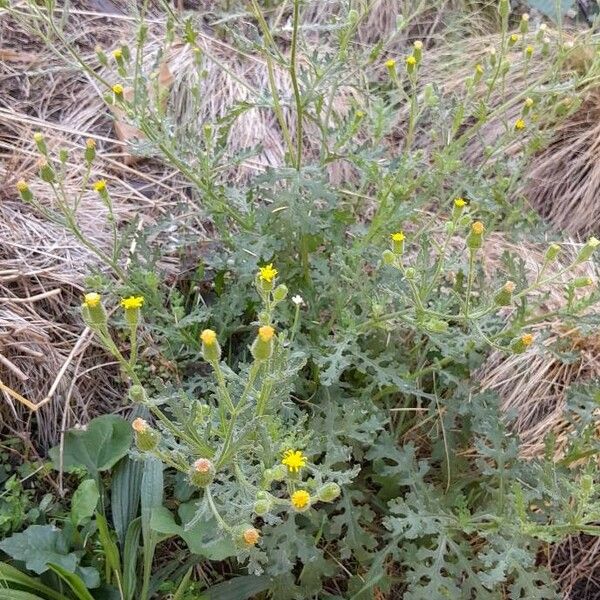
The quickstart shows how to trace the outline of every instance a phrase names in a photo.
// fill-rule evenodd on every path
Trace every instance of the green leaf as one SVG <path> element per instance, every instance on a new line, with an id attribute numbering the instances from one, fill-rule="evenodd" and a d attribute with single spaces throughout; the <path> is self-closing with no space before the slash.
<path id="1" fill-rule="evenodd" d="M 176 535 L 181 535 L 183 530 L 181 526 L 177 524 L 172 513 L 165 506 L 159 506 L 152 509 L 150 521 L 150 528 L 154 531 L 164 536 L 170 537 Z"/>
<path id="2" fill-rule="evenodd" d="M 77 566 L 77 555 L 68 552 L 68 544 L 61 530 L 51 525 L 33 525 L 22 532 L 13 535 L 0 543 L 0 549 L 13 558 L 24 562 L 27 569 L 39 574 L 47 571 L 50 563 L 56 564 L 70 572 L 74 572 Z"/>
<path id="3" fill-rule="evenodd" d="M 6 563 L 0 562 L 0 597 L 3 591 L 9 591 L 3 588 L 12 583 L 18 585 L 19 587 L 26 588 L 32 591 L 38 592 L 43 596 L 52 600 L 64 600 L 64 596 L 42 583 L 37 579 L 23 573 L 11 565 Z"/>
<path id="4" fill-rule="evenodd" d="M 40 596 L 21 590 L 11 589 L 4 589 L 0 588 L 0 600 L 43 600 Z"/>
<path id="5" fill-rule="evenodd" d="M 138 517 L 130 523 L 127 532 L 124 543 L 123 554 L 123 589 L 125 600 L 131 600 L 134 596 L 137 584 L 136 572 L 139 544 L 141 532 L 141 518 Z"/>
<path id="6" fill-rule="evenodd" d="M 260 576 L 248 576 L 238 577 L 211 587 L 206 592 L 208 596 L 209 600 L 246 600 L 270 588 L 271 582 L 270 578 L 266 575 Z"/>
<path id="7" fill-rule="evenodd" d="M 120 580 L 120 560 L 119 551 L 117 545 L 111 537 L 107 521 L 104 516 L 100 514 L 96 514 L 96 521 L 98 528 L 98 536 L 103 549 L 107 564 L 111 571 L 116 572 Z"/>
<path id="8" fill-rule="evenodd" d="M 126 456 L 117 464 L 113 472 L 111 484 L 111 510 L 113 519 L 114 527 L 120 542 L 123 543 L 125 534 L 131 523 L 138 514 L 140 499 L 142 475 L 144 467 L 144 462 L 137 460 L 133 460 Z"/>
<path id="9" fill-rule="evenodd" d="M 98 472 L 110 469 L 122 458 L 127 454 L 132 442 L 132 431 L 128 421 L 116 415 L 103 415 L 92 420 L 85 430 L 69 430 L 65 436 L 63 458 L 63 465 L 65 469 L 84 466 L 91 475 L 97 476 Z M 53 460 L 56 467 L 59 463 L 59 446 L 50 450 L 49 455 Z"/>
<path id="10" fill-rule="evenodd" d="M 71 521 L 77 526 L 93 515 L 96 507 L 99 500 L 100 496 L 96 482 L 92 479 L 85 479 L 79 486 L 73 495 L 71 506 Z"/>
<path id="11" fill-rule="evenodd" d="M 54 572 L 69 586 L 78 600 L 94 600 L 93 596 L 90 594 L 82 580 L 75 574 L 66 570 L 62 567 L 54 564 L 50 564 L 49 567 Z"/>

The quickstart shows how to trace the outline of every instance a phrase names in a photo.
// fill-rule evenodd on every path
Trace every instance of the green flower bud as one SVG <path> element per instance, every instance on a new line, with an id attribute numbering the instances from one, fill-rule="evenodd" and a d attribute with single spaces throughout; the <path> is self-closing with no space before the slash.
<path id="1" fill-rule="evenodd" d="M 398 231 L 398 232 L 391 234 L 392 250 L 394 254 L 399 255 L 403 254 L 404 250 L 405 235 L 402 231 Z"/>
<path id="2" fill-rule="evenodd" d="M 416 270 L 412 267 L 410 267 L 406 269 L 405 274 L 406 279 L 412 280 L 414 279 L 416 275 Z"/>
<path id="3" fill-rule="evenodd" d="M 40 165 L 40 175 L 41 179 L 47 183 L 54 183 L 56 179 L 55 180 L 55 175 L 54 171 L 47 161 L 43 160 Z"/>
<path id="4" fill-rule="evenodd" d="M 435 333 L 443 333 L 448 330 L 449 324 L 445 321 L 433 318 L 423 323 L 424 327 L 429 331 Z"/>
<path id="5" fill-rule="evenodd" d="M 266 360 L 270 359 L 273 353 L 274 341 L 274 335 L 275 331 L 273 327 L 269 325 L 264 325 L 259 328 L 258 334 L 252 345 L 251 350 L 253 357 L 258 361 Z"/>
<path id="6" fill-rule="evenodd" d="M 577 257 L 576 262 L 580 263 L 585 261 L 589 259 L 600 244 L 600 240 L 592 236 L 585 245 L 580 251 Z"/>
<path id="7" fill-rule="evenodd" d="M 396 258 L 394 254 L 391 250 L 387 249 L 382 253 L 382 259 L 384 264 L 389 265 L 393 264 Z"/>
<path id="8" fill-rule="evenodd" d="M 477 221 L 472 224 L 470 233 L 467 237 L 466 242 L 468 248 L 472 250 L 477 250 L 481 248 L 483 244 L 483 234 L 485 230 L 483 223 Z"/>
<path id="9" fill-rule="evenodd" d="M 108 66 L 108 60 L 106 55 L 101 46 L 97 45 L 95 48 L 95 52 L 98 59 L 100 63 L 104 66 Z"/>
<path id="10" fill-rule="evenodd" d="M 423 42 L 419 40 L 418 40 L 414 42 L 413 47 L 413 54 L 417 62 L 417 64 L 421 62 L 422 56 Z"/>
<path id="11" fill-rule="evenodd" d="M 160 441 L 160 433 L 157 431 L 152 429 L 144 419 L 140 418 L 136 418 L 132 424 L 135 434 L 135 443 L 139 450 L 143 452 L 149 452 L 155 449 L 158 445 Z"/>
<path id="12" fill-rule="evenodd" d="M 202 349 L 202 354 L 205 361 L 212 364 L 219 363 L 221 356 L 221 350 L 218 342 L 216 333 L 210 329 L 206 329 L 201 333 Z"/>
<path id="13" fill-rule="evenodd" d="M 214 480 L 215 474 L 215 468 L 212 462 L 205 458 L 197 459 L 190 468 L 188 475 L 190 484 L 199 488 L 203 488 L 210 484 Z"/>
<path id="14" fill-rule="evenodd" d="M 337 483 L 331 482 L 324 485 L 318 490 L 317 495 L 319 500 L 323 502 L 331 502 L 338 498 L 341 492 L 340 486 Z"/>
<path id="15" fill-rule="evenodd" d="M 147 401 L 147 396 L 145 390 L 142 385 L 134 384 L 129 389 L 129 397 L 133 402 L 138 403 L 143 403 Z"/>
<path id="16" fill-rule="evenodd" d="M 286 285 L 282 284 L 279 284 L 275 289 L 273 293 L 273 297 L 275 301 L 280 302 L 284 300 L 287 296 L 288 292 L 288 289 Z"/>
<path id="17" fill-rule="evenodd" d="M 550 245 L 545 254 L 545 260 L 546 262 L 550 262 L 554 261 L 560 252 L 561 251 L 561 247 L 557 244 L 554 243 Z"/>
<path id="18" fill-rule="evenodd" d="M 94 139 L 90 138 L 86 140 L 86 144 L 84 153 L 84 157 L 85 161 L 89 164 L 93 162 L 96 156 L 96 143 Z"/>
<path id="19" fill-rule="evenodd" d="M 33 194 L 30 189 L 27 183 L 23 180 L 19 180 L 16 185 L 17 190 L 19 194 L 23 201 L 28 202 L 33 201 Z"/>
<path id="20" fill-rule="evenodd" d="M 452 218 L 453 221 L 458 221 L 462 214 L 467 203 L 463 198 L 456 198 L 453 203 Z"/>
<path id="21" fill-rule="evenodd" d="M 351 9 L 348 14 L 348 22 L 351 27 L 353 27 L 358 23 L 359 15 L 357 10 L 355 9 Z"/>
<path id="22" fill-rule="evenodd" d="M 529 28 L 529 14 L 527 13 L 523 13 L 521 17 L 520 26 L 520 31 L 522 34 L 526 34 L 528 32 Z"/>
<path id="23" fill-rule="evenodd" d="M 516 354 L 520 354 L 524 353 L 527 349 L 533 342 L 534 338 L 532 334 L 525 334 L 517 338 L 515 338 L 512 342 L 510 346 L 512 352 Z"/>
<path id="24" fill-rule="evenodd" d="M 499 3 L 498 7 L 498 11 L 500 15 L 503 19 L 507 18 L 510 12 L 510 0 L 500 0 Z"/>
<path id="25" fill-rule="evenodd" d="M 237 548 L 244 549 L 252 549 L 260 540 L 260 532 L 250 524 L 243 524 L 235 528 L 233 532 L 233 541 Z"/>
<path id="26" fill-rule="evenodd" d="M 258 516 L 264 516 L 269 513 L 271 507 L 271 503 L 267 500 L 264 499 L 260 500 L 256 500 L 254 504 L 254 509 L 253 507 L 254 513 Z"/>
<path id="27" fill-rule="evenodd" d="M 495 295 L 494 301 L 497 306 L 509 306 L 512 302 L 512 294 L 515 288 L 515 284 L 511 281 L 507 281 L 500 291 Z"/>
<path id="28" fill-rule="evenodd" d="M 101 296 L 96 293 L 89 293 L 84 296 L 84 301 L 82 305 L 82 314 L 86 322 L 92 327 L 104 326 L 107 321 L 107 317 L 106 312 L 101 301 Z"/>
<path id="29" fill-rule="evenodd" d="M 578 277 L 570 284 L 575 288 L 581 288 L 590 286 L 594 284 L 594 280 L 590 277 Z"/>
<path id="30" fill-rule="evenodd" d="M 418 62 L 414 54 L 410 54 L 405 60 L 406 70 L 408 74 L 412 74 L 415 72 Z"/>
<path id="31" fill-rule="evenodd" d="M 47 155 L 47 148 L 43 134 L 40 132 L 35 132 L 33 136 L 33 138 L 38 149 L 38 151 L 44 155 Z"/>

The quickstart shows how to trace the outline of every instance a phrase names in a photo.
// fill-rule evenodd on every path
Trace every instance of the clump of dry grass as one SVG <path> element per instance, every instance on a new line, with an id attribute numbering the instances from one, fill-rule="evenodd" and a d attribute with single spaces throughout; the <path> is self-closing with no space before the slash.
<path id="1" fill-rule="evenodd" d="M 581 534 L 576 536 L 571 536 L 561 543 L 552 547 L 548 557 L 548 564 L 563 595 L 564 600 L 598 600 L 600 596 L 600 537 Z"/>
<path id="2" fill-rule="evenodd" d="M 530 330 L 538 335 L 539 343 L 527 353 L 507 355 L 499 352 L 493 352 L 479 371 L 478 376 L 482 390 L 492 390 L 499 394 L 504 412 L 517 418 L 510 425 L 520 437 L 523 456 L 534 457 L 544 451 L 544 438 L 550 431 L 556 435 L 558 454 L 563 451 L 572 428 L 565 415 L 566 393 L 573 384 L 600 379 L 600 336 L 596 333 L 583 333 L 578 326 L 565 324 L 552 313 L 564 305 L 564 285 L 554 282 L 539 299 L 547 316 Z M 503 250 L 510 250 L 521 257 L 531 280 L 535 277 L 543 262 L 545 247 L 529 244 L 517 246 L 510 244 L 488 244 L 492 251 L 488 256 L 489 264 L 496 264 Z M 587 262 L 578 266 L 575 273 L 565 276 L 565 282 L 575 277 L 591 277 L 597 282 L 598 271 L 593 263 Z M 567 266 L 575 255 L 577 245 L 573 244 L 564 253 L 560 266 Z"/>
<path id="3" fill-rule="evenodd" d="M 574 234 L 585 235 L 598 232 L 600 225 L 600 168 L 597 158 L 600 147 L 600 88 L 596 88 L 589 93 L 579 108 L 564 121 L 557 124 L 553 130 L 550 144 L 534 158 L 529 167 L 523 193 L 532 205 L 559 230 L 564 230 Z"/>

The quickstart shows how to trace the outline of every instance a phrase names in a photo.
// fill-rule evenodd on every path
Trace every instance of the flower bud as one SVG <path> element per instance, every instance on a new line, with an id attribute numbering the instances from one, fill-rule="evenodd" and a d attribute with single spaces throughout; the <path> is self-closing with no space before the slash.
<path id="1" fill-rule="evenodd" d="M 276 302 L 280 302 L 284 300 L 287 296 L 288 292 L 288 289 L 286 285 L 282 284 L 279 284 L 275 289 L 273 293 L 273 298 Z"/>
<path id="2" fill-rule="evenodd" d="M 392 248 L 393 253 L 397 255 L 403 254 L 404 250 L 405 234 L 401 231 L 391 234 Z"/>
<path id="3" fill-rule="evenodd" d="M 550 245 L 545 254 L 545 260 L 546 262 L 550 262 L 554 261 L 560 252 L 561 251 L 561 247 L 557 244 L 554 243 Z"/>
<path id="4" fill-rule="evenodd" d="M 578 277 L 570 284 L 575 288 L 581 288 L 590 286 L 594 284 L 594 280 L 590 277 Z"/>
<path id="5" fill-rule="evenodd" d="M 384 64 L 389 73 L 390 77 L 395 78 L 396 76 L 396 60 L 391 58 L 387 60 L 386 60 Z"/>
<path id="6" fill-rule="evenodd" d="M 86 140 L 86 144 L 84 153 L 84 157 L 85 161 L 89 164 L 93 162 L 96 156 L 96 143 L 94 139 L 90 138 Z"/>
<path id="7" fill-rule="evenodd" d="M 144 301 L 144 296 L 130 296 L 130 297 L 122 299 L 120 303 L 124 311 L 126 321 L 131 329 L 135 329 L 138 325 L 140 309 L 143 305 Z"/>
<path id="8" fill-rule="evenodd" d="M 457 221 L 460 218 L 467 203 L 463 198 L 456 198 L 453 203 L 452 218 L 453 221 Z"/>
<path id="9" fill-rule="evenodd" d="M 417 64 L 421 62 L 422 56 L 423 42 L 419 40 L 418 40 L 414 42 L 413 47 L 413 54 L 416 60 Z"/>
<path id="10" fill-rule="evenodd" d="M 514 292 L 515 286 L 514 282 L 510 281 L 507 281 L 500 291 L 496 295 L 494 299 L 496 306 L 509 306 L 512 302 L 512 293 Z"/>
<path id="11" fill-rule="evenodd" d="M 134 384 L 129 389 L 129 397 L 133 402 L 138 403 L 143 403 L 147 401 L 147 396 L 144 387 L 138 384 Z"/>
<path id="12" fill-rule="evenodd" d="M 523 13 L 521 17 L 520 26 L 520 32 L 525 35 L 528 31 L 529 27 L 529 14 L 527 13 Z"/>
<path id="13" fill-rule="evenodd" d="M 283 464 L 279 464 L 271 468 L 266 469 L 263 473 L 263 479 L 266 485 L 270 485 L 274 481 L 282 481 L 286 478 L 287 474 L 287 469 Z"/>
<path id="14" fill-rule="evenodd" d="M 101 46 L 97 45 L 95 48 L 95 52 L 98 59 L 100 63 L 104 66 L 108 66 L 108 60 L 106 55 Z"/>
<path id="15" fill-rule="evenodd" d="M 106 324 L 107 320 L 106 312 L 102 304 L 101 297 L 98 293 L 93 292 L 85 295 L 83 304 L 82 305 L 82 313 L 84 317 L 84 320 L 92 326 L 102 326 Z"/>
<path id="16" fill-rule="evenodd" d="M 56 179 L 55 178 L 55 174 L 53 169 L 45 159 L 40 164 L 40 175 L 41 179 L 47 183 L 54 183 Z"/>
<path id="17" fill-rule="evenodd" d="M 205 458 L 200 458 L 194 462 L 189 471 L 189 480 L 190 484 L 196 487 L 203 488 L 210 484 L 214 480 L 215 472 L 215 468 L 212 462 Z"/>
<path id="18" fill-rule="evenodd" d="M 44 155 L 47 155 L 47 148 L 44 136 L 41 132 L 35 132 L 33 136 L 34 141 L 38 149 L 38 151 Z"/>
<path id="19" fill-rule="evenodd" d="M 481 248 L 483 244 L 483 234 L 485 230 L 484 225 L 479 221 L 477 221 L 472 224 L 470 233 L 467 237 L 466 242 L 468 248 L 472 250 L 477 250 Z"/>
<path id="20" fill-rule="evenodd" d="M 331 502 L 338 498 L 341 492 L 340 487 L 337 483 L 331 482 L 324 485 L 318 490 L 317 494 L 320 501 L 327 502 Z"/>
<path id="21" fill-rule="evenodd" d="M 532 55 L 533 57 L 534 50 L 533 46 L 529 45 L 525 48 L 524 52 L 526 60 L 527 59 L 531 59 Z"/>
<path id="22" fill-rule="evenodd" d="M 500 15 L 503 19 L 507 18 L 510 12 L 510 0 L 500 0 L 499 3 L 498 7 L 498 11 Z"/>
<path id="23" fill-rule="evenodd" d="M 583 262 L 589 259 L 600 244 L 600 240 L 592 236 L 581 250 L 580 250 L 576 260 L 577 263 Z"/>
<path id="24" fill-rule="evenodd" d="M 533 342 L 534 338 L 532 334 L 525 334 L 513 340 L 510 347 L 514 354 L 520 354 L 524 353 L 527 349 Z"/>
<path id="25" fill-rule="evenodd" d="M 114 94 L 115 98 L 122 99 L 123 97 L 124 89 L 122 85 L 118 83 L 113 85 L 111 89 Z"/>
<path id="26" fill-rule="evenodd" d="M 33 198 L 33 194 L 30 189 L 26 181 L 22 180 L 17 181 L 16 187 L 19 194 L 23 201 L 30 202 Z"/>
<path id="27" fill-rule="evenodd" d="M 529 97 L 527 98 L 526 98 L 523 104 L 522 113 L 523 115 L 527 115 L 532 107 L 533 107 L 535 103 L 533 99 Z"/>
<path id="28" fill-rule="evenodd" d="M 202 343 L 202 355 L 205 361 L 212 364 L 219 362 L 221 357 L 221 350 L 217 339 L 217 335 L 212 329 L 204 329 L 200 336 Z"/>
<path id="29" fill-rule="evenodd" d="M 382 259 L 384 264 L 389 265 L 393 264 L 395 257 L 394 253 L 391 250 L 387 249 L 382 253 Z"/>
<path id="30" fill-rule="evenodd" d="M 508 42 L 508 46 L 511 47 L 515 45 L 519 40 L 519 36 L 517 34 L 513 34 L 509 36 Z"/>
<path id="31" fill-rule="evenodd" d="M 152 429 L 144 419 L 140 418 L 136 418 L 132 423 L 132 427 L 135 433 L 135 443 L 139 450 L 143 452 L 149 452 L 153 450 L 158 446 L 160 439 L 160 435 L 158 431 Z"/>
<path id="32" fill-rule="evenodd" d="M 445 321 L 436 318 L 432 318 L 424 322 L 423 325 L 427 330 L 433 333 L 443 333 L 448 330 L 449 324 Z"/>
<path id="33" fill-rule="evenodd" d="M 417 65 L 417 61 L 416 57 L 412 54 L 405 59 L 406 70 L 408 74 L 413 74 L 415 71 Z"/>
<path id="34" fill-rule="evenodd" d="M 414 279 L 416 275 L 416 270 L 412 267 L 410 267 L 406 269 L 405 274 L 406 279 L 411 280 L 413 280 Z"/>
<path id="35" fill-rule="evenodd" d="M 243 549 L 249 549 L 254 547 L 260 541 L 260 532 L 252 526 L 248 524 L 237 526 L 233 533 L 234 542 L 237 547 Z"/>
<path id="36" fill-rule="evenodd" d="M 273 327 L 269 325 L 264 325 L 259 328 L 258 334 L 252 345 L 251 350 L 253 356 L 257 361 L 270 359 L 273 353 L 274 341 L 274 335 L 275 331 Z"/>
<path id="37" fill-rule="evenodd" d="M 357 10 L 355 9 L 351 9 L 348 13 L 348 22 L 351 27 L 353 27 L 358 23 L 359 15 Z"/>
<path id="38" fill-rule="evenodd" d="M 270 512 L 271 508 L 271 503 L 268 499 L 264 498 L 257 498 L 254 504 L 253 511 L 258 516 L 264 516 Z"/>

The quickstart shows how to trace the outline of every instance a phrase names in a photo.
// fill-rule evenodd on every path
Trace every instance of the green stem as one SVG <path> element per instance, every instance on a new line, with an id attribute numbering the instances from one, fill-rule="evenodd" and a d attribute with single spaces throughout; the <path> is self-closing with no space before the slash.
<path id="1" fill-rule="evenodd" d="M 299 8 L 300 0 L 294 0 L 293 15 L 293 26 L 291 46 L 290 67 L 290 72 L 295 100 L 297 125 L 296 126 L 296 169 L 299 171 L 301 167 L 302 155 L 302 143 L 303 139 L 302 132 L 302 101 L 297 74 L 297 54 L 298 36 L 299 14 Z"/>

